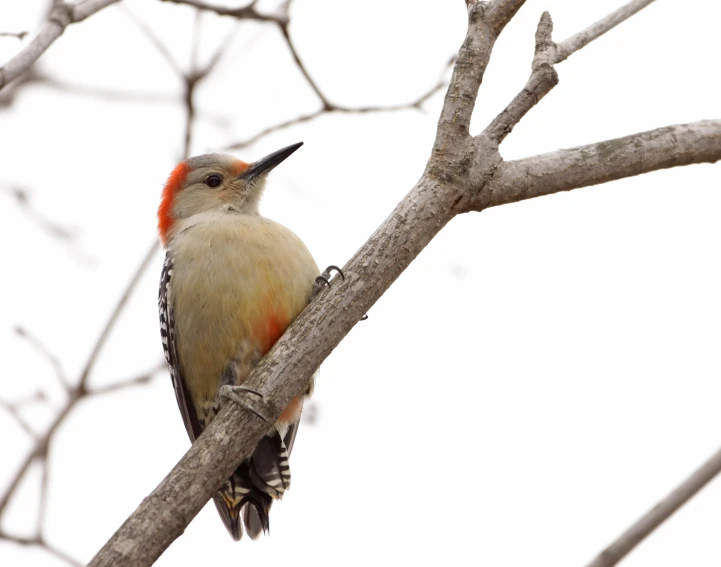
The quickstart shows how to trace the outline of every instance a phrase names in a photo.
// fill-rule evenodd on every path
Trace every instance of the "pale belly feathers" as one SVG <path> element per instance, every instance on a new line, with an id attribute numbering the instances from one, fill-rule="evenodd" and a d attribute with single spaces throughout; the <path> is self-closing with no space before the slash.
<path id="1" fill-rule="evenodd" d="M 218 389 L 231 374 L 236 383 L 241 383 L 271 346 L 308 303 L 315 277 L 319 274 L 318 267 L 304 244 L 293 232 L 279 224 L 263 217 L 229 213 L 204 213 L 187 220 L 173 239 L 169 249 L 173 256 L 172 297 L 178 352 L 184 379 L 199 399 L 194 400 L 196 407 L 214 403 Z M 228 363 L 234 364 L 232 374 L 228 373 Z"/>

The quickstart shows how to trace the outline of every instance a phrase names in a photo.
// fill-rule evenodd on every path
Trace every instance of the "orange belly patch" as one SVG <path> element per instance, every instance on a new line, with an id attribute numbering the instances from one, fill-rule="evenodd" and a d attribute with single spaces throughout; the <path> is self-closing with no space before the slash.
<path id="1" fill-rule="evenodd" d="M 265 355 L 280 337 L 288 326 L 288 322 L 287 319 L 281 318 L 275 314 L 268 316 L 259 333 L 259 337 L 261 337 L 261 355 Z"/>
<path id="2" fill-rule="evenodd" d="M 277 421 L 284 422 L 297 422 L 300 418 L 302 407 L 302 396 L 298 396 L 293 399 L 279 417 Z"/>

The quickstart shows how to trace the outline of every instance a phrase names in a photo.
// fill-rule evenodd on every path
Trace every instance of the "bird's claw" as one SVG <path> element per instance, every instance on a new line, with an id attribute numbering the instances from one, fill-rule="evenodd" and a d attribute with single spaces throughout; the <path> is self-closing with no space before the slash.
<path id="1" fill-rule="evenodd" d="M 314 299 L 320 292 L 320 291 L 326 287 L 330 289 L 331 285 L 331 276 L 332 272 L 337 272 L 341 279 L 345 281 L 345 276 L 342 270 L 338 267 L 334 265 L 329 265 L 323 272 L 323 273 L 315 278 L 313 288 L 311 299 Z M 368 319 L 368 315 L 366 314 L 359 320 L 364 321 Z"/>
<path id="2" fill-rule="evenodd" d="M 320 275 L 315 278 L 312 293 L 312 298 L 314 298 L 326 287 L 330 288 L 332 279 L 331 278 L 333 272 L 336 272 L 342 280 L 346 280 L 343 271 L 338 267 L 334 265 L 330 265 Z"/>
<path id="3" fill-rule="evenodd" d="M 265 400 L 264 395 L 259 391 L 240 385 L 223 385 L 220 389 L 220 397 L 222 403 L 230 401 L 251 412 L 264 421 L 268 423 L 269 419 L 264 414 L 249 401 L 249 394 L 258 397 L 262 403 Z"/>

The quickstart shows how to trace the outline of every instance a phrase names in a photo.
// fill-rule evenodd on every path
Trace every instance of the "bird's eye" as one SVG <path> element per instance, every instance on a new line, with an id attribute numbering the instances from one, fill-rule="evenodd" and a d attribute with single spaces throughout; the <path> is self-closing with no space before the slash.
<path id="1" fill-rule="evenodd" d="M 222 183 L 222 179 L 219 175 L 213 174 L 212 174 L 205 179 L 204 183 L 208 186 L 212 188 L 217 188 Z"/>

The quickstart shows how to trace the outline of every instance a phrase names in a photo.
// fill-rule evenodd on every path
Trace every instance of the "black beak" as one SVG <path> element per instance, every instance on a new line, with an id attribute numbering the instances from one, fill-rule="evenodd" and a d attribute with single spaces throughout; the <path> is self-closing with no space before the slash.
<path id="1" fill-rule="evenodd" d="M 243 173 L 239 175 L 239 179 L 250 180 L 266 174 L 282 162 L 303 145 L 303 142 L 299 142 L 289 146 L 270 154 L 263 158 L 251 164 Z"/>

